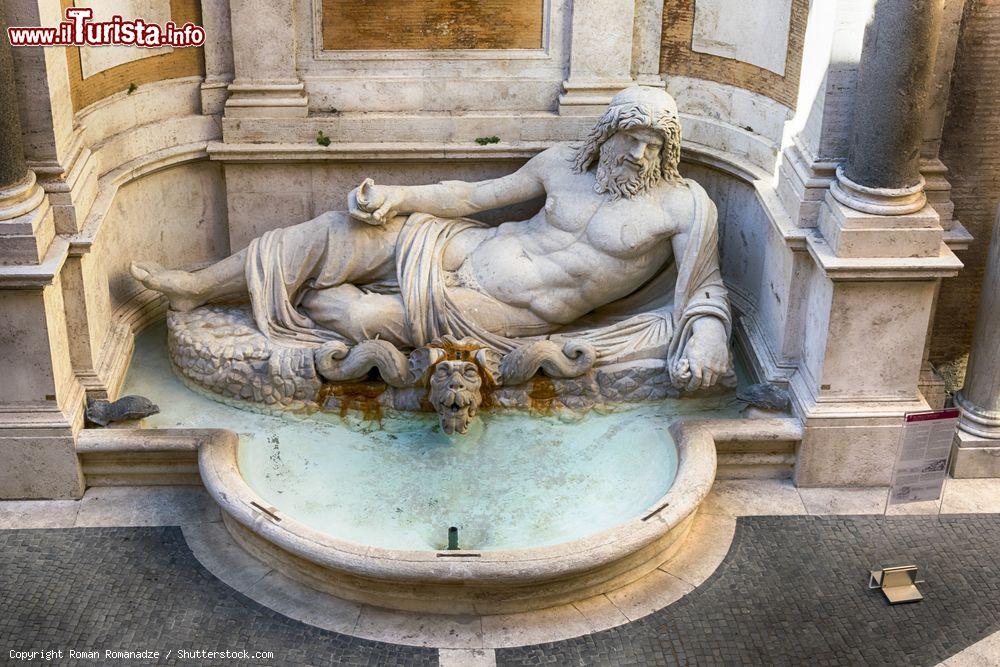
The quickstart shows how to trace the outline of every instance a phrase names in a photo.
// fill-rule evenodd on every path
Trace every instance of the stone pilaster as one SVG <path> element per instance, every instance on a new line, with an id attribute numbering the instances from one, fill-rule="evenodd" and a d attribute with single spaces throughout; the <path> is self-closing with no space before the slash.
<path id="1" fill-rule="evenodd" d="M 222 114 L 228 95 L 228 87 L 234 76 L 233 52 L 231 36 L 232 32 L 230 12 L 230 3 L 226 0 L 202 0 L 202 24 L 210 38 L 206 40 L 204 47 L 205 69 L 205 79 L 201 86 L 202 114 Z"/>
<path id="2" fill-rule="evenodd" d="M 953 451 L 952 474 L 956 477 L 1000 477 L 1000 208 L 992 234 L 975 325 L 972 349 L 970 354 L 963 387 L 955 397 L 955 401 L 961 412 L 958 431 Z"/>
<path id="3" fill-rule="evenodd" d="M 803 418 L 805 428 L 796 468 L 796 482 L 801 485 L 884 485 L 890 481 L 903 413 L 929 409 L 920 389 L 928 332 L 940 279 L 956 274 L 962 265 L 946 245 L 938 213 L 927 201 L 919 159 L 940 15 L 940 0 L 879 0 L 867 25 L 857 78 L 853 118 L 847 137 L 847 159 L 840 164 L 818 211 L 819 235 L 810 236 L 807 243 L 815 266 L 809 287 L 807 326 L 802 362 L 792 384 L 797 413 Z"/>
<path id="4" fill-rule="evenodd" d="M 637 0 L 573 0 L 569 77 L 563 83 L 563 93 L 559 99 L 560 114 L 598 114 L 602 112 L 614 94 L 634 83 L 632 78 L 633 34 Z"/>
<path id="5" fill-rule="evenodd" d="M 665 88 L 665 82 L 660 73 L 660 58 L 662 35 L 664 2 L 660 0 L 635 0 L 632 52 L 632 76 L 639 85 Z"/>
<path id="6" fill-rule="evenodd" d="M 231 118 L 273 118 L 304 117 L 308 116 L 308 99 L 298 75 L 296 57 L 297 50 L 295 0 L 230 0 L 230 11 L 233 41 L 232 47 L 235 78 L 228 87 L 229 97 L 225 104 L 225 116 Z"/>
<path id="7" fill-rule="evenodd" d="M 0 10 L 0 314 L 0 376 L 5 380 L 0 385 L 0 498 L 74 498 L 83 494 L 83 479 L 75 447 L 75 434 L 83 425 L 83 390 L 73 375 L 68 352 L 68 338 L 59 275 L 69 244 L 54 234 L 53 212 L 48 198 L 27 166 L 23 144 L 13 60 L 5 29 L 4 14 Z"/>

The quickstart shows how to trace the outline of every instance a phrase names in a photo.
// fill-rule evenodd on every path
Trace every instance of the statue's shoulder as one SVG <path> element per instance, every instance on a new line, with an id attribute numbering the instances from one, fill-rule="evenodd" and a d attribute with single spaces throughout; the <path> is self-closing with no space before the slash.
<path id="1" fill-rule="evenodd" d="M 660 206 L 682 229 L 686 230 L 701 204 L 700 200 L 705 191 L 695 182 L 685 178 L 684 182 L 666 183 L 660 186 Z"/>
<path id="2" fill-rule="evenodd" d="M 530 161 L 539 165 L 545 165 L 550 166 L 558 163 L 572 166 L 576 152 L 571 144 L 565 143 L 560 143 L 543 150 Z"/>

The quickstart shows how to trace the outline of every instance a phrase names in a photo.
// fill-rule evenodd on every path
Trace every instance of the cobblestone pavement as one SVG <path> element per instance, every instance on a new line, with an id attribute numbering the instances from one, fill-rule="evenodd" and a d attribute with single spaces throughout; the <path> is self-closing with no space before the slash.
<path id="1" fill-rule="evenodd" d="M 11 650 L 63 649 L 64 657 L 55 664 L 163 664 L 232 665 L 236 664 L 398 666 L 438 665 L 437 650 L 385 644 L 322 630 L 285 617 L 262 606 L 223 584 L 198 563 L 176 527 L 148 528 L 94 528 L 0 531 L 0 664 L 9 664 Z M 160 660 L 143 661 L 69 660 L 67 650 L 160 650 Z M 178 650 L 225 650 L 272 651 L 275 657 L 261 660 L 177 659 Z M 164 652 L 173 649 L 173 655 L 167 659 Z"/>
<path id="2" fill-rule="evenodd" d="M 613 629 L 566 641 L 497 651 L 497 665 L 807 665 L 933 665 L 1000 628 L 1000 517 L 993 515 L 962 515 L 947 517 L 741 517 L 729 555 L 714 576 L 676 604 L 637 621 Z M 904 558 L 919 565 L 926 582 L 919 586 L 926 599 L 918 604 L 888 606 L 878 591 L 865 590 L 866 567 L 875 559 L 885 562 Z"/>
<path id="3" fill-rule="evenodd" d="M 497 665 L 877 665 L 933 665 L 1000 628 L 1000 515 L 959 515 L 936 517 L 741 517 L 729 556 L 710 579 L 674 605 L 627 625 L 570 640 L 496 651 Z M 390 665 L 435 665 L 438 651 L 369 641 L 323 630 L 289 619 L 235 592 L 204 569 L 188 549 L 178 527 L 157 528 L 93 528 L 0 531 L 0 663 L 6 664 L 10 649 L 172 650 L 176 653 L 158 664 Z M 865 590 L 866 568 L 873 562 L 904 559 L 920 564 L 925 602 L 889 607 L 878 592 Z M 177 649 L 272 651 L 275 657 L 263 661 L 176 660 Z"/>

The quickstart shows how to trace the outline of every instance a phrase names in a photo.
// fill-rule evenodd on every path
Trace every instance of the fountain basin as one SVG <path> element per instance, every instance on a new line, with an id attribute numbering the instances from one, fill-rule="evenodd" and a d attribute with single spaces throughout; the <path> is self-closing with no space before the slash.
<path id="1" fill-rule="evenodd" d="M 387 608 L 438 613 L 512 613 L 561 604 L 611 591 L 642 577 L 673 556 L 682 545 L 696 511 L 714 482 L 716 459 L 714 442 L 710 436 L 677 438 L 677 472 L 670 489 L 630 520 L 580 538 L 545 546 L 510 549 L 456 551 L 392 549 L 349 541 L 319 530 L 277 508 L 248 484 L 240 469 L 240 439 L 233 433 L 211 439 L 200 448 L 199 465 L 203 482 L 222 510 L 225 524 L 237 543 L 273 568 L 308 585 L 340 597 Z"/>

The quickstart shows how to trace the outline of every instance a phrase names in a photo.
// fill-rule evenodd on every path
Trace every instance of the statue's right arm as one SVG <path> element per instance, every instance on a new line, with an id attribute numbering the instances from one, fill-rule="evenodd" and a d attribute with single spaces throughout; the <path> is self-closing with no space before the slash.
<path id="1" fill-rule="evenodd" d="M 416 186 L 370 186 L 361 198 L 367 204 L 359 206 L 365 213 L 369 213 L 379 223 L 394 215 L 421 212 L 444 218 L 456 218 L 491 209 L 528 200 L 545 194 L 544 184 L 540 176 L 539 166 L 545 159 L 545 153 L 536 156 L 514 173 L 503 177 L 478 182 L 448 181 L 430 185 Z"/>

